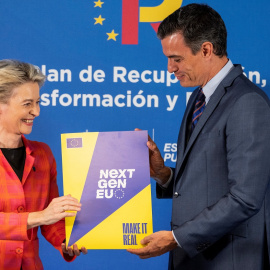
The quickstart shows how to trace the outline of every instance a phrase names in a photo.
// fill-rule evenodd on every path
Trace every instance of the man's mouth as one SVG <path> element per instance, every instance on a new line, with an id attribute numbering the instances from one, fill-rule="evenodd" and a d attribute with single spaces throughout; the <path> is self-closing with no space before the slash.
<path id="1" fill-rule="evenodd" d="M 179 80 L 181 80 L 184 76 L 184 74 L 175 74 L 175 77 Z"/>

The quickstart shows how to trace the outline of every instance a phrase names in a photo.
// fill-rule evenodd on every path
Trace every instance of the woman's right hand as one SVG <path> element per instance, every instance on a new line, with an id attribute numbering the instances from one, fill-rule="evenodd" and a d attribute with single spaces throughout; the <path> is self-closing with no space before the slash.
<path id="1" fill-rule="evenodd" d="M 42 211 L 29 213 L 28 218 L 27 225 L 27 229 L 29 229 L 42 225 L 48 225 L 53 224 L 62 219 L 66 217 L 71 217 L 76 215 L 76 212 L 81 210 L 81 205 L 78 201 L 78 200 L 74 198 L 70 195 L 66 195 L 61 197 L 55 198 L 52 200 L 48 207 L 43 210 Z M 68 211 L 77 211 L 75 212 L 66 212 Z"/>

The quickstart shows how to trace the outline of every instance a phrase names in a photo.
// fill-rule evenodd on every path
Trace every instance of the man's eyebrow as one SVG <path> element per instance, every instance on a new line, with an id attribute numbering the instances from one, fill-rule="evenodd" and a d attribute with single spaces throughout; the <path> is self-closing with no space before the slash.
<path id="1" fill-rule="evenodd" d="M 177 58 L 184 59 L 184 57 L 179 55 L 169 55 L 168 58 Z"/>

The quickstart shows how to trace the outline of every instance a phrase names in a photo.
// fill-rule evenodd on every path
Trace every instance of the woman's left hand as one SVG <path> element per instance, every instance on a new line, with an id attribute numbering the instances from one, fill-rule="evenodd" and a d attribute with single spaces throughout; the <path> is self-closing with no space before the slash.
<path id="1" fill-rule="evenodd" d="M 61 244 L 62 252 L 69 255 L 70 256 L 75 256 L 73 255 L 79 256 L 82 252 L 84 255 L 88 253 L 87 249 L 84 247 L 83 247 L 79 250 L 76 244 L 73 245 L 73 247 L 70 247 L 66 248 L 66 244 L 64 243 Z"/>

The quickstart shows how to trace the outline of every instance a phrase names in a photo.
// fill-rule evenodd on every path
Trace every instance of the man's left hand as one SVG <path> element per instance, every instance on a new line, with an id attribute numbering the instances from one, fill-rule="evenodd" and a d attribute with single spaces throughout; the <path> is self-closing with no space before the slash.
<path id="1" fill-rule="evenodd" d="M 141 240 L 141 244 L 146 246 L 142 248 L 138 249 L 127 249 L 127 251 L 133 254 L 138 255 L 141 259 L 145 259 L 153 257 L 159 256 L 167 252 L 172 250 L 177 247 L 177 243 L 174 238 L 172 232 L 173 231 L 159 231 L 148 236 Z"/>

